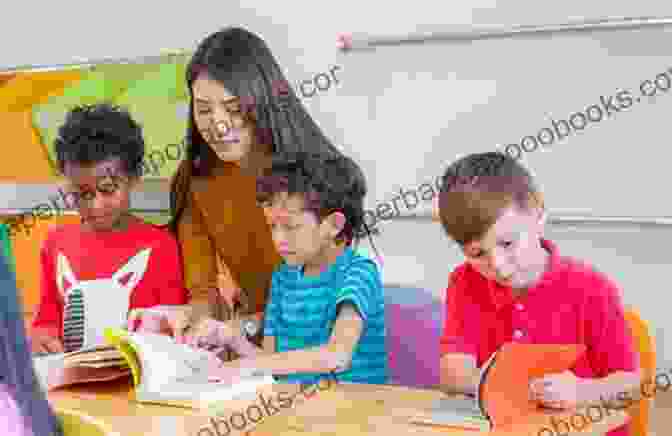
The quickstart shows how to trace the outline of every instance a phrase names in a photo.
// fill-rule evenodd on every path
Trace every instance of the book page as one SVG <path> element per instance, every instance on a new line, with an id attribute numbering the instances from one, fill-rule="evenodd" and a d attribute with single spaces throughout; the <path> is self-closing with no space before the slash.
<path id="1" fill-rule="evenodd" d="M 55 353 L 47 355 L 33 358 L 33 363 L 38 381 L 42 389 L 46 392 L 58 388 L 83 383 L 106 381 L 126 377 L 130 374 L 130 369 L 122 365 L 106 366 L 101 367 L 71 366 L 66 363 L 64 353 Z"/>
<path id="2" fill-rule="evenodd" d="M 128 341 L 135 350 L 140 361 L 141 373 L 139 391 L 152 392 L 162 392 L 163 386 L 182 380 L 193 382 L 198 381 L 207 383 L 208 377 L 208 364 L 212 356 L 208 351 L 195 349 L 185 344 L 179 344 L 171 336 L 146 333 L 128 333 Z"/>
<path id="3" fill-rule="evenodd" d="M 480 430 L 486 431 L 490 429 L 490 424 L 486 417 L 482 414 L 476 399 L 472 398 L 450 397 L 446 397 L 439 400 L 429 409 L 413 417 L 411 422 L 420 424 L 424 424 Z"/>
<path id="4" fill-rule="evenodd" d="M 162 385 L 161 391 L 144 393 L 139 400 L 153 400 L 159 402 L 182 402 L 189 403 L 198 408 L 205 408 L 217 402 L 235 399 L 240 400 L 254 400 L 257 396 L 257 390 L 261 387 L 273 384 L 274 380 L 271 375 L 246 377 L 232 385 L 224 382 L 210 382 L 197 377 L 170 382 Z"/>
<path id="5" fill-rule="evenodd" d="M 209 382 L 209 372 L 214 354 L 204 350 L 195 349 L 187 345 L 177 343 L 172 337 L 162 335 L 143 333 L 129 333 L 128 342 L 133 346 L 140 361 L 141 370 L 140 383 L 136 390 L 136 399 L 141 402 L 176 403 L 191 407 L 204 408 L 213 403 L 247 396 L 251 399 L 256 397 L 258 388 L 275 383 L 272 375 L 246 377 L 232 385 L 225 382 Z"/>
<path id="6" fill-rule="evenodd" d="M 55 353 L 51 354 L 48 354 L 37 357 L 33 357 L 33 364 L 38 381 L 44 392 L 49 391 L 49 380 L 54 378 L 56 373 L 63 372 L 65 366 L 63 353 Z"/>

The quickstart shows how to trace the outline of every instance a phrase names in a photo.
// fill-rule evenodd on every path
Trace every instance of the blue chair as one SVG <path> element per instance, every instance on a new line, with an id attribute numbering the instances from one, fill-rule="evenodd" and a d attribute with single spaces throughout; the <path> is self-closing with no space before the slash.
<path id="1" fill-rule="evenodd" d="M 421 388 L 430 388 L 438 386 L 440 378 L 439 365 L 440 358 L 439 343 L 445 320 L 445 309 L 443 303 L 424 289 L 388 285 L 384 288 L 386 305 L 386 320 L 389 362 L 390 384 Z"/>

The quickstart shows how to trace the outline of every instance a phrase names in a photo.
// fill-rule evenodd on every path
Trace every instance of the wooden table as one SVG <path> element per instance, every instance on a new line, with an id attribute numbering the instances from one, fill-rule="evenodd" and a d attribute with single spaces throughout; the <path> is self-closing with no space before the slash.
<path id="1" fill-rule="evenodd" d="M 233 419 L 238 429 L 231 427 L 230 420 L 233 413 L 246 410 L 255 404 L 262 410 L 261 400 L 247 400 L 219 412 L 219 434 L 215 431 L 208 415 L 203 411 L 167 406 L 140 404 L 133 401 L 129 383 L 103 383 L 54 391 L 49 394 L 50 401 L 56 408 L 77 410 L 96 418 L 109 428 L 123 436 L 228 436 L 232 435 L 265 436 L 277 435 L 304 436 L 311 434 L 360 436 L 378 434 L 386 436 L 452 434 L 456 436 L 474 436 L 476 432 L 462 431 L 436 427 L 411 424 L 408 418 L 429 407 L 443 395 L 438 391 L 379 385 L 335 384 L 330 387 L 324 385 L 322 390 L 316 390 L 310 398 L 298 394 L 292 407 L 283 409 L 278 404 L 279 399 L 288 397 L 297 388 L 291 385 L 278 384 L 265 394 L 266 400 L 276 394 L 275 404 L 278 410 L 272 417 L 264 414 L 260 421 L 255 410 L 249 415 L 260 423 L 254 424 L 248 420 L 244 428 L 240 416 Z M 602 435 L 624 423 L 626 419 L 625 412 L 613 412 L 610 416 L 579 432 L 569 433 L 576 436 Z M 544 425 L 550 425 L 550 414 L 526 432 L 497 432 L 498 435 L 535 436 L 554 436 L 548 432 L 540 432 Z"/>

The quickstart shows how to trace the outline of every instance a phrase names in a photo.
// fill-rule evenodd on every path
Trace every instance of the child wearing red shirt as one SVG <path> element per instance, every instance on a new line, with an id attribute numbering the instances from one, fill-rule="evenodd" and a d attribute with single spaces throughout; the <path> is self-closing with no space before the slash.
<path id="1" fill-rule="evenodd" d="M 561 255 L 553 242 L 543 238 L 545 211 L 542 196 L 529 172 L 515 160 L 504 154 L 493 152 L 469 155 L 452 164 L 443 176 L 437 211 L 443 228 L 449 237 L 459 244 L 467 260 L 452 272 L 446 295 L 447 316 L 441 344 L 441 388 L 448 393 L 474 394 L 478 383 L 480 366 L 506 342 L 557 344 L 585 344 L 588 350 L 570 371 L 534 380 L 530 386 L 531 395 L 547 407 L 568 409 L 617 397 L 620 393 L 632 391 L 639 384 L 639 362 L 626 320 L 618 286 L 610 279 L 587 264 Z M 609 432 L 609 436 L 624 436 L 628 434 L 627 425 Z"/>
<path id="2" fill-rule="evenodd" d="M 41 297 L 31 333 L 33 352 L 66 352 L 102 343 L 104 327 L 125 327 L 128 312 L 132 309 L 163 305 L 182 305 L 188 303 L 188 292 L 184 286 L 177 244 L 171 234 L 130 214 L 130 192 L 140 180 L 145 147 L 141 128 L 126 111 L 107 103 L 73 108 L 60 128 L 55 144 L 60 170 L 68 181 L 64 197 L 73 200 L 69 207 L 78 209 L 82 224 L 61 226 L 51 230 L 41 250 Z"/>

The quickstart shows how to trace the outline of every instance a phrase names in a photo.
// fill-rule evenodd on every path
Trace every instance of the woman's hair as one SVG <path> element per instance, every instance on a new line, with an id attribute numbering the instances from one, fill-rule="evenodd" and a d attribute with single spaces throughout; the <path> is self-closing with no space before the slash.
<path id="1" fill-rule="evenodd" d="M 0 369 L 1 383 L 8 387 L 22 414 L 27 426 L 31 428 L 34 436 L 62 435 L 62 429 L 54 414 L 38 381 L 35 372 L 25 330 L 23 315 L 18 299 L 18 290 L 15 278 L 4 256 L 0 254 Z"/>
<path id="2" fill-rule="evenodd" d="M 335 156 L 305 152 L 287 152 L 274 155 L 270 168 L 265 169 L 264 174 L 257 178 L 257 201 L 262 206 L 273 202 L 275 194 L 282 193 L 303 195 L 305 209 L 314 213 L 320 221 L 333 212 L 340 211 L 346 218 L 344 228 L 336 238 L 339 241 L 345 241 L 350 245 L 353 240 L 358 242 L 363 235 L 372 235 L 365 221 L 364 200 L 367 190 L 365 177 L 360 167 L 349 157 L 342 155 Z M 371 239 L 372 248 L 377 252 Z"/>
<path id="3" fill-rule="evenodd" d="M 248 120 L 254 120 L 258 142 L 272 147 L 272 152 L 298 152 L 305 151 L 317 153 L 341 154 L 307 112 L 291 87 L 268 46 L 259 36 L 239 27 L 228 27 L 205 38 L 199 45 L 187 66 L 186 79 L 190 96 L 189 118 L 185 141 L 187 158 L 181 164 L 171 184 L 170 202 L 172 219 L 170 225 L 173 232 L 185 206 L 190 177 L 208 175 L 217 162 L 217 156 L 201 135 L 194 122 L 192 85 L 200 73 L 206 73 L 208 77 L 221 83 L 233 94 L 239 97 Z M 279 98 L 283 98 L 283 105 L 279 104 Z"/>

